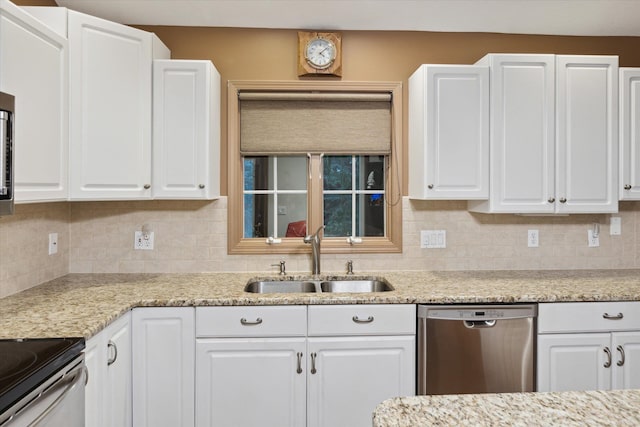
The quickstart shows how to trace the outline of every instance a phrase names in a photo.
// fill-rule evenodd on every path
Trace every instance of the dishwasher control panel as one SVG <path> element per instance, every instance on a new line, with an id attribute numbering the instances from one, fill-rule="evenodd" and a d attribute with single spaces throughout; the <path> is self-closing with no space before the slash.
<path id="1" fill-rule="evenodd" d="M 536 305 L 515 305 L 493 306 L 467 306 L 461 305 L 459 306 L 419 306 L 419 316 L 421 312 L 423 314 L 419 317 L 424 317 L 432 319 L 457 320 L 488 320 L 511 319 L 536 317 Z"/>

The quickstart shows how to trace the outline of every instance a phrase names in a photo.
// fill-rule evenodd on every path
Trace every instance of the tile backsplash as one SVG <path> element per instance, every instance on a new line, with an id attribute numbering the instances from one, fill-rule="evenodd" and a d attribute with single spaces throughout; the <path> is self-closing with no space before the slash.
<path id="1" fill-rule="evenodd" d="M 227 255 L 226 242 L 227 219 L 226 198 L 214 201 L 83 202 L 17 205 L 15 215 L 0 218 L 0 298 L 68 273 L 189 272 L 248 271 L 277 273 L 275 265 L 280 259 L 286 260 L 288 272 L 308 272 L 311 268 L 309 255 L 263 255 L 259 256 Z M 640 268 L 640 248 L 638 244 L 640 204 L 633 202 L 622 203 L 618 215 L 622 221 L 622 234 L 614 237 L 609 234 L 609 215 L 582 215 L 535 217 L 529 216 L 476 214 L 466 211 L 466 201 L 417 201 L 403 198 L 403 254 L 323 255 L 323 271 L 343 272 L 347 259 L 353 259 L 355 271 L 413 270 L 562 269 L 619 269 Z M 446 230 L 446 249 L 420 249 L 420 230 Z M 155 249 L 151 251 L 133 250 L 134 232 L 140 230 L 146 224 L 155 234 Z M 600 247 L 589 248 L 587 244 L 587 232 L 595 223 L 600 224 Z M 47 255 L 48 235 L 51 231 L 59 234 L 59 254 Z M 539 248 L 527 248 L 527 232 L 530 228 L 539 230 Z"/>
<path id="2" fill-rule="evenodd" d="M 44 204 L 16 205 L 14 215 L 0 217 L 0 298 L 66 274 L 69 268 L 69 227 L 70 207 L 68 203 L 42 203 Z M 48 256 L 48 233 L 58 233 L 58 253 Z"/>

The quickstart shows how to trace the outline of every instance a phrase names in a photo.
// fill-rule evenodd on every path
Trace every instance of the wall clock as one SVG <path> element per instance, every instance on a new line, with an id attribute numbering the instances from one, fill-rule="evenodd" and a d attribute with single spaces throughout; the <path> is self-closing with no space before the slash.
<path id="1" fill-rule="evenodd" d="M 333 32 L 298 32 L 298 76 L 341 76 L 342 69 L 341 34 Z"/>

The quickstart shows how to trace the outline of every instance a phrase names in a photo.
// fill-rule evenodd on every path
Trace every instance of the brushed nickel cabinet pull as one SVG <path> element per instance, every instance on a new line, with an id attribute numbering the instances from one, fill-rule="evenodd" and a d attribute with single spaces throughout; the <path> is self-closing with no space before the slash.
<path id="1" fill-rule="evenodd" d="M 205 187 L 205 185 L 203 184 L 199 184 L 199 189 L 204 189 Z"/>
<path id="2" fill-rule="evenodd" d="M 113 341 L 109 340 L 107 345 L 110 355 L 111 353 L 110 349 L 113 349 L 113 355 L 112 357 L 109 355 L 107 362 L 108 367 L 109 366 L 116 362 L 118 356 L 118 352 L 116 344 Z"/>
<path id="3" fill-rule="evenodd" d="M 624 188 L 625 190 L 629 190 L 633 187 L 631 185 L 627 184 L 625 186 L 624 184 Z"/>
<path id="4" fill-rule="evenodd" d="M 311 371 L 310 369 L 311 374 L 315 374 L 317 373 L 316 366 L 316 359 L 317 355 L 314 351 L 310 356 L 311 356 Z"/>
<path id="5" fill-rule="evenodd" d="M 566 203 L 567 201 L 567 199 L 565 198 L 561 198 L 559 199 L 560 203 Z"/>
<path id="6" fill-rule="evenodd" d="M 554 197 L 550 197 L 548 200 L 548 203 L 553 203 L 555 202 L 555 198 Z"/>
<path id="7" fill-rule="evenodd" d="M 373 316 L 369 316 L 369 317 L 365 319 L 361 319 L 356 315 L 357 316 L 353 316 L 352 320 L 356 323 L 364 324 L 365 323 L 370 323 L 374 321 L 374 317 Z"/>
<path id="8" fill-rule="evenodd" d="M 301 364 L 301 360 L 303 355 L 303 353 L 299 352 L 297 354 L 297 368 L 296 372 L 299 374 L 303 373 L 302 372 Z"/>
<path id="9" fill-rule="evenodd" d="M 428 187 L 428 189 L 433 189 L 434 187 L 434 185 L 433 184 L 429 184 Z"/>
<path id="10" fill-rule="evenodd" d="M 247 319 L 246 318 L 242 318 L 241 317 L 240 322 L 242 325 L 249 326 L 258 325 L 262 323 L 262 319 L 258 317 L 255 321 L 247 321 Z"/>
<path id="11" fill-rule="evenodd" d="M 619 353 L 620 351 L 621 359 L 617 362 L 617 366 L 623 366 L 625 362 L 625 354 L 623 346 L 619 345 L 616 348 Z"/>
<path id="12" fill-rule="evenodd" d="M 608 368 L 611 366 L 612 360 L 612 355 L 610 350 L 607 346 L 603 349 L 607 356 L 607 360 L 604 364 L 605 369 L 606 368 Z"/>
<path id="13" fill-rule="evenodd" d="M 617 320 L 623 319 L 623 313 L 619 312 L 617 315 L 611 315 L 605 312 L 603 315 L 603 317 L 604 319 Z"/>
<path id="14" fill-rule="evenodd" d="M 149 184 L 145 184 L 144 187 L 144 189 L 148 189 L 152 186 Z"/>

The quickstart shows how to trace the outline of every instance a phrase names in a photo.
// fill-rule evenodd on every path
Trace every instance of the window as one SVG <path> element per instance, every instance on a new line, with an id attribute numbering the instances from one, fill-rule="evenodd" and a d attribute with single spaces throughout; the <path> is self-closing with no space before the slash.
<path id="1" fill-rule="evenodd" d="M 228 102 L 229 209 L 228 216 L 229 254 L 302 253 L 310 250 L 301 238 L 324 224 L 323 253 L 401 252 L 400 129 L 401 87 L 399 83 L 285 82 L 230 82 Z M 385 108 L 379 109 L 380 99 L 387 99 Z M 351 241 L 347 237 L 360 238 Z"/>

